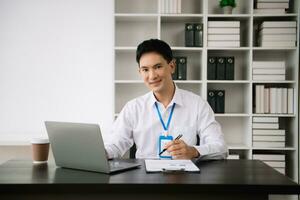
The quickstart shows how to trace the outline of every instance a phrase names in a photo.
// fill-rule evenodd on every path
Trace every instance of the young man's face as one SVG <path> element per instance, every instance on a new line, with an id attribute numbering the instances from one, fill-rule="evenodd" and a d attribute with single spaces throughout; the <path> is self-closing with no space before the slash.
<path id="1" fill-rule="evenodd" d="M 140 57 L 139 71 L 147 87 L 154 92 L 162 92 L 164 91 L 173 84 L 172 79 L 172 72 L 173 74 L 175 69 L 175 65 L 173 61 L 172 60 L 169 64 L 160 54 L 154 52 L 150 52 L 142 55 L 141 59 Z"/>

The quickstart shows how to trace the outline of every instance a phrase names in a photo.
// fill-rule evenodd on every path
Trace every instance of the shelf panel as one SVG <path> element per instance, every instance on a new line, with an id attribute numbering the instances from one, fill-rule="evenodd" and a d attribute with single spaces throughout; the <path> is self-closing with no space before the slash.
<path id="1" fill-rule="evenodd" d="M 148 14 L 144 13 L 115 13 L 114 16 L 117 17 L 123 17 L 121 18 L 126 17 L 124 18 L 129 17 L 137 17 L 141 18 L 146 17 L 157 17 L 160 15 L 153 13 L 148 13 L 150 14 L 146 13 Z"/>
<path id="2" fill-rule="evenodd" d="M 204 49 L 201 47 L 184 47 L 175 46 L 171 47 L 172 50 L 176 50 L 189 51 L 201 51 Z"/>
<path id="3" fill-rule="evenodd" d="M 207 50 L 228 50 L 232 51 L 230 50 L 241 51 L 246 51 L 250 50 L 250 47 L 207 47 Z"/>
<path id="4" fill-rule="evenodd" d="M 208 14 L 207 17 L 210 18 L 228 18 L 232 19 L 231 18 L 236 20 L 236 19 L 240 20 L 238 19 L 246 19 L 251 17 L 251 15 L 249 14 Z"/>
<path id="5" fill-rule="evenodd" d="M 297 47 L 252 47 L 253 50 L 272 50 L 276 51 L 280 50 L 284 51 L 297 50 Z"/>
<path id="6" fill-rule="evenodd" d="M 292 81 L 286 80 L 288 81 L 252 81 L 252 83 L 277 83 L 275 84 L 279 83 L 278 84 L 284 83 L 288 84 L 292 84 L 296 83 L 296 81 Z"/>
<path id="7" fill-rule="evenodd" d="M 117 80 L 113 81 L 117 84 L 120 84 L 125 83 L 123 84 L 134 83 L 132 84 L 137 83 L 144 83 L 143 80 Z M 175 83 L 192 84 L 200 84 L 203 82 L 199 80 L 174 80 Z"/>
<path id="8" fill-rule="evenodd" d="M 253 17 L 256 18 L 265 18 L 280 17 L 297 17 L 297 14 L 295 13 L 288 13 L 286 14 L 253 14 Z"/>
<path id="9" fill-rule="evenodd" d="M 160 14 L 161 17 L 177 17 L 175 18 L 179 17 L 177 18 L 182 17 L 182 18 L 189 17 L 194 17 L 192 18 L 199 17 L 203 17 L 203 14 Z"/>
<path id="10" fill-rule="evenodd" d="M 203 15 L 201 14 L 162 14 L 161 17 L 161 22 L 184 22 L 182 23 L 189 22 L 202 22 L 202 19 Z"/>
<path id="11" fill-rule="evenodd" d="M 250 117 L 250 114 L 242 113 L 224 113 L 226 114 L 215 113 L 215 116 L 218 117 Z"/>
<path id="12" fill-rule="evenodd" d="M 248 80 L 207 80 L 207 83 L 220 83 L 224 84 L 222 83 L 227 84 L 225 83 L 230 84 L 246 84 L 251 82 Z"/>
<path id="13" fill-rule="evenodd" d="M 296 115 L 294 114 L 252 114 L 253 117 L 296 117 Z"/>
<path id="14" fill-rule="evenodd" d="M 253 150 L 282 150 L 291 151 L 295 151 L 296 149 L 297 148 L 291 147 L 277 148 L 266 148 L 256 147 L 252 147 Z"/>

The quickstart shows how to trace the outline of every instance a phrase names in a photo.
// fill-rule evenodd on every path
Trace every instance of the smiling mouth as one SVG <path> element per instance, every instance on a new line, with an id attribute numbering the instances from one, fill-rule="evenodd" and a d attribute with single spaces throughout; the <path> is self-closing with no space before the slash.
<path id="1" fill-rule="evenodd" d="M 157 84 L 161 82 L 161 80 L 153 82 L 149 82 L 150 85 Z"/>

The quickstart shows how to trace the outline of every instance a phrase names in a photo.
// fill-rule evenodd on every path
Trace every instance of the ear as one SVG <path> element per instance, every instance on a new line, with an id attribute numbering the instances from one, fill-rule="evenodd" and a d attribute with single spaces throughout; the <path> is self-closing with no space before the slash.
<path id="1" fill-rule="evenodd" d="M 174 74 L 175 73 L 176 65 L 176 60 L 174 59 L 172 59 L 169 64 L 169 65 L 171 68 L 171 73 Z"/>

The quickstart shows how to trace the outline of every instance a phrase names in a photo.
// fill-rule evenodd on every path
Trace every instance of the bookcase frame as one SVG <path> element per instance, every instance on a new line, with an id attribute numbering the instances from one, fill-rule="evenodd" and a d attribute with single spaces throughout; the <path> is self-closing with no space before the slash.
<path id="1" fill-rule="evenodd" d="M 299 183 L 299 111 L 298 107 L 299 101 L 298 97 L 299 63 L 299 4 L 297 0 L 290 0 L 292 4 L 291 14 L 253 14 L 254 0 L 237 0 L 237 7 L 231 15 L 221 14 L 221 10 L 217 6 L 218 0 L 182 0 L 182 14 L 166 14 L 160 13 L 160 0 L 115 0 L 115 64 L 114 68 L 115 74 L 114 86 L 115 90 L 115 118 L 127 101 L 138 96 L 148 92 L 138 74 L 138 67 L 135 61 L 135 52 L 137 44 L 146 39 L 159 38 L 169 43 L 175 56 L 187 56 L 188 68 L 187 81 L 175 81 L 178 87 L 189 90 L 207 99 L 207 89 L 225 89 L 225 114 L 216 114 L 216 119 L 220 122 L 231 153 L 238 153 L 242 159 L 252 159 L 253 152 L 274 153 L 281 153 L 286 155 L 286 175 Z M 253 106 L 253 91 L 256 84 L 267 84 L 273 86 L 285 86 L 294 88 L 294 114 L 255 114 Z M 255 41 L 255 30 L 260 22 L 267 20 L 297 20 L 297 47 L 279 48 L 257 47 Z M 280 124 L 287 128 L 287 148 L 258 148 L 252 147 L 252 120 L 253 116 L 278 116 Z M 241 22 L 241 48 L 215 48 L 207 46 L 207 22 L 211 20 L 237 20 Z M 287 61 L 287 81 L 252 81 L 252 60 L 277 60 L 278 58 Z M 235 80 L 207 80 L 207 56 L 235 56 Z M 184 24 L 191 22 L 203 22 L 203 47 L 184 47 Z"/>

